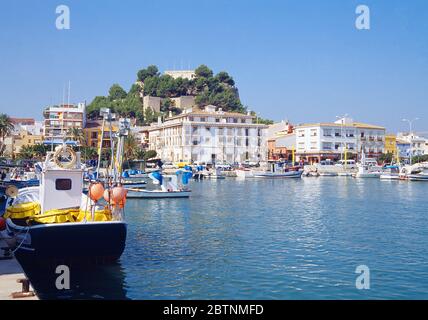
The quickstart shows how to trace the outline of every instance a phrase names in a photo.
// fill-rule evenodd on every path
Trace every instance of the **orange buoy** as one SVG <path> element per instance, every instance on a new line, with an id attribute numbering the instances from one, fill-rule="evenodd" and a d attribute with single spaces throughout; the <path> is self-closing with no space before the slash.
<path id="1" fill-rule="evenodd" d="M 0 231 L 2 231 L 6 229 L 6 220 L 2 217 L 0 217 Z"/>
<path id="2" fill-rule="evenodd" d="M 89 187 L 89 192 L 88 194 L 91 200 L 96 201 L 100 200 L 103 196 L 104 192 L 104 185 L 103 187 L 102 183 L 99 182 L 97 183 L 91 184 Z"/>
<path id="3" fill-rule="evenodd" d="M 127 191 L 124 187 L 120 186 L 119 186 L 112 189 L 111 198 L 112 199 L 114 203 L 118 203 L 126 197 Z"/>
<path id="4" fill-rule="evenodd" d="M 108 203 L 111 201 L 111 190 L 109 189 L 105 189 L 104 194 L 103 196 L 105 201 Z"/>

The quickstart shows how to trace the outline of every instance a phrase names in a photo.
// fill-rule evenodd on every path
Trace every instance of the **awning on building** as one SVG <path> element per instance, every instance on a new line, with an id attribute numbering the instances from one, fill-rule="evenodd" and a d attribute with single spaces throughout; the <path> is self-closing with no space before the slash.
<path id="1" fill-rule="evenodd" d="M 60 140 L 46 140 L 42 142 L 44 143 L 42 144 L 47 145 L 62 145 L 64 142 L 64 141 Z M 67 145 L 73 146 L 77 146 L 78 145 L 76 141 L 65 141 L 65 143 Z"/>

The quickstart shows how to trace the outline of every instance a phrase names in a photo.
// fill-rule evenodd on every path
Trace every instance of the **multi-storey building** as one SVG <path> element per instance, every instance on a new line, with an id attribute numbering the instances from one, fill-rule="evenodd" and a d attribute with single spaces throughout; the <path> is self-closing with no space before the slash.
<path id="1" fill-rule="evenodd" d="M 84 129 L 84 134 L 87 146 L 93 147 L 98 149 L 100 147 L 101 141 L 103 141 L 103 148 L 110 148 L 111 144 L 110 137 L 110 125 L 105 123 L 104 132 L 104 136 L 102 130 L 102 120 L 90 120 L 89 122 L 88 120 Z M 111 125 L 112 129 L 112 133 L 115 134 L 118 130 L 118 123 L 113 121 Z M 101 140 L 102 135 L 103 136 L 103 140 Z"/>
<path id="2" fill-rule="evenodd" d="M 427 150 L 426 149 L 427 139 L 423 137 L 417 135 L 413 133 L 398 133 L 397 135 L 397 139 L 406 143 L 408 143 L 409 146 L 408 155 L 417 156 L 425 155 Z"/>
<path id="3" fill-rule="evenodd" d="M 198 162 L 214 163 L 221 161 L 226 161 L 230 163 L 241 162 L 245 160 L 263 162 L 267 159 L 266 141 L 268 125 L 253 123 L 254 117 L 248 114 L 225 112 L 211 105 L 202 110 L 197 108 L 189 108 L 179 115 L 170 117 L 163 122 L 159 121 L 148 129 L 149 133 L 149 148 L 156 151 L 159 157 L 167 161 L 176 161 L 180 160 Z"/>
<path id="4" fill-rule="evenodd" d="M 349 157 L 354 157 L 363 151 L 370 157 L 378 157 L 384 152 L 385 134 L 385 129 L 384 127 L 355 122 L 349 118 L 343 118 L 333 123 L 327 123 L 305 124 L 297 126 L 295 130 L 296 136 L 296 154 L 298 159 L 310 162 L 318 162 L 325 159 L 339 160 L 346 151 Z"/>
<path id="5" fill-rule="evenodd" d="M 49 142 L 60 143 L 64 139 L 72 138 L 69 134 L 69 130 L 72 128 L 76 128 L 83 129 L 86 123 L 86 108 L 85 103 L 80 103 L 77 105 L 68 105 L 52 106 L 45 109 L 43 114 L 44 116 L 44 136 L 46 141 Z"/>
<path id="6" fill-rule="evenodd" d="M 389 134 L 385 135 L 385 153 L 389 153 L 395 155 L 397 154 L 397 138 L 395 134 Z"/>
<path id="7" fill-rule="evenodd" d="M 292 156 L 292 153 L 296 143 L 296 139 L 294 131 L 294 127 L 287 121 L 281 121 L 283 122 L 276 123 L 269 126 L 268 131 L 268 161 L 291 160 Z"/>

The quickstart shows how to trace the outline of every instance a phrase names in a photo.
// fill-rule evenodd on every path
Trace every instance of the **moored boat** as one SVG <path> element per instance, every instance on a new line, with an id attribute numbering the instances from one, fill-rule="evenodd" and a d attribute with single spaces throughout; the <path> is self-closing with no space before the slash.
<path id="1" fill-rule="evenodd" d="M 80 159 L 80 154 L 64 144 L 57 147 L 55 151 L 48 152 L 42 167 L 40 186 L 9 191 L 5 214 L 1 219 L 5 219 L 5 229 L 1 231 L 29 279 L 38 275 L 36 282 L 46 285 L 47 281 L 39 281 L 41 276 L 50 279 L 54 276 L 57 265 L 62 265 L 68 267 L 81 264 L 88 265 L 113 262 L 119 259 L 125 248 L 127 229 L 127 225 L 124 219 L 124 209 L 126 201 L 126 190 L 120 185 L 120 181 L 112 181 L 106 186 L 99 182 L 94 182 L 90 185 L 88 195 L 82 194 L 83 184 L 83 169 Z M 116 157 L 119 169 L 122 165 L 122 154 L 124 138 L 129 130 L 129 122 L 121 121 L 118 148 Z M 50 284 L 55 287 L 55 280 Z M 35 287 L 36 293 L 39 287 Z"/>
<path id="2" fill-rule="evenodd" d="M 192 176 L 192 172 L 185 170 L 181 169 L 176 172 L 176 175 L 169 176 L 169 181 L 164 177 L 160 171 L 156 171 L 149 174 L 149 176 L 153 181 L 154 185 L 160 185 L 160 189 L 152 190 L 146 190 L 139 188 L 128 188 L 127 198 L 149 199 L 160 198 L 189 198 L 191 194 L 191 191 L 188 187 L 189 180 Z"/>
<path id="3" fill-rule="evenodd" d="M 384 167 L 382 174 L 380 175 L 380 179 L 383 180 L 398 180 L 400 179 L 399 172 L 399 166 L 395 165 L 392 165 Z"/>

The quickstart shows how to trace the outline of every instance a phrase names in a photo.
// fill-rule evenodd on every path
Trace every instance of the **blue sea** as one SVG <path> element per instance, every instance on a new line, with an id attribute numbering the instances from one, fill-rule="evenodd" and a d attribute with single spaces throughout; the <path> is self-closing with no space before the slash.
<path id="1" fill-rule="evenodd" d="M 128 201 L 127 216 L 129 227 L 127 247 L 121 261 L 124 296 L 133 299 L 428 299 L 428 184 L 421 182 L 386 181 L 340 177 L 321 177 L 295 180 L 233 180 L 204 181 L 192 183 L 193 194 L 191 199 L 136 200 Z M 366 265 L 369 271 L 370 289 L 356 289 L 356 267 Z"/>
<path id="2" fill-rule="evenodd" d="M 106 299 L 428 299 L 428 182 L 382 181 L 375 179 L 356 179 L 348 177 L 321 177 L 297 179 L 250 179 L 241 181 L 233 179 L 191 182 L 192 198 L 185 199 L 127 200 L 128 235 L 126 249 L 119 263 L 93 272 L 72 270 L 71 282 L 79 281 L 79 290 L 61 298 Z M 368 289 L 358 290 L 356 284 L 359 275 L 355 270 L 364 265 Z"/>

